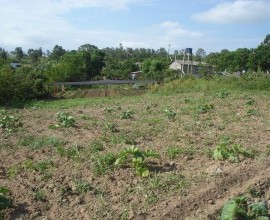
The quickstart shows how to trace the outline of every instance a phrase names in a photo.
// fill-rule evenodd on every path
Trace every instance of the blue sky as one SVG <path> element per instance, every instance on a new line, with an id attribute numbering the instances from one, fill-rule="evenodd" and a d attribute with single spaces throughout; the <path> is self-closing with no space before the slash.
<path id="1" fill-rule="evenodd" d="M 167 50 L 169 43 L 171 47 L 171 51 L 184 49 L 189 46 L 195 50 L 202 47 L 207 53 L 218 52 L 223 49 L 234 50 L 238 48 L 254 48 L 263 41 L 266 35 L 270 33 L 270 0 L 153 0 L 0 0 L 1 7 L 0 20 L 0 47 L 9 51 L 20 45 L 25 52 L 30 48 L 36 49 L 41 47 L 45 50 L 50 50 L 57 44 L 66 49 L 77 49 L 81 44 L 89 43 L 100 48 L 111 47 L 118 47 L 120 43 L 125 47 L 140 48 L 140 47 L 157 49 L 164 46 Z"/>

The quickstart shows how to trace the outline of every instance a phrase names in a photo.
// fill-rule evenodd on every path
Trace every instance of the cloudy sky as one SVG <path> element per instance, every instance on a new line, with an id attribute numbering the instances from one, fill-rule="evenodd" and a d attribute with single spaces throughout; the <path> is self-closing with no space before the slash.
<path id="1" fill-rule="evenodd" d="M 40 47 L 51 50 L 57 44 L 66 49 L 77 49 L 81 44 L 89 43 L 100 48 L 111 47 L 118 47 L 121 42 L 124 47 L 140 48 L 140 47 L 157 49 L 161 47 L 167 48 L 170 43 L 170 51 L 179 50 L 188 47 L 205 49 L 207 53 L 219 51 L 223 49 L 234 50 L 238 48 L 254 48 L 263 41 L 266 35 L 270 33 L 270 0 L 0 0 L 1 9 L 0 16 L 0 47 L 10 51 L 19 46 L 25 51 L 31 48 L 36 49 Z"/>

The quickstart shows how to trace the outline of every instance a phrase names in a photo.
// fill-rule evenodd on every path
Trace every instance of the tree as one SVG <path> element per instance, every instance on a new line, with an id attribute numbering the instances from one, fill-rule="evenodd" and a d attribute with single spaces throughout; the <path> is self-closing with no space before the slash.
<path id="1" fill-rule="evenodd" d="M 38 48 L 40 49 L 29 49 L 27 53 L 27 54 L 29 58 L 30 62 L 34 64 L 37 63 L 42 56 L 43 54 L 42 48 Z"/>
<path id="2" fill-rule="evenodd" d="M 49 56 L 49 57 L 50 60 L 54 60 L 58 61 L 66 52 L 66 50 L 61 47 L 63 46 L 55 45 L 52 51 Z"/>
<path id="3" fill-rule="evenodd" d="M 0 57 L 1 59 L 5 59 L 5 61 L 8 57 L 8 54 L 4 49 L 0 47 Z"/>
<path id="4" fill-rule="evenodd" d="M 270 34 L 267 34 L 264 40 L 261 44 L 262 45 L 270 45 Z"/>
<path id="5" fill-rule="evenodd" d="M 200 63 L 203 62 L 206 57 L 206 53 L 204 49 L 200 48 L 196 51 L 195 55 L 194 60 L 200 62 Z"/>
<path id="6" fill-rule="evenodd" d="M 14 51 L 11 52 L 11 54 L 13 54 L 17 62 L 18 60 L 20 62 L 24 56 L 24 51 L 23 53 L 22 47 L 16 47 Z"/>

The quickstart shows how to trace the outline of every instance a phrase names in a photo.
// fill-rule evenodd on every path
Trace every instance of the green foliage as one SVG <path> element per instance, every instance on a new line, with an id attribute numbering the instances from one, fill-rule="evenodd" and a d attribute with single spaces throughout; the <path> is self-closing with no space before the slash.
<path id="1" fill-rule="evenodd" d="M 118 129 L 116 124 L 114 123 L 106 123 L 106 127 L 109 131 L 113 133 L 118 132 Z"/>
<path id="2" fill-rule="evenodd" d="M 35 192 L 35 196 L 34 196 L 36 200 L 41 201 L 45 201 L 45 199 L 46 197 L 44 192 L 40 190 L 39 190 Z"/>
<path id="3" fill-rule="evenodd" d="M 32 136 L 27 136 L 20 140 L 19 144 L 23 146 L 27 147 L 31 149 L 39 149 L 45 147 L 56 147 L 62 144 L 63 142 L 53 137 L 42 137 L 40 138 Z"/>
<path id="4" fill-rule="evenodd" d="M 174 159 L 175 158 L 179 155 L 193 155 L 194 153 L 194 149 L 190 147 L 186 148 L 183 148 L 171 146 L 166 149 L 166 153 L 170 159 Z"/>
<path id="5" fill-rule="evenodd" d="M 226 91 L 225 90 L 221 91 L 217 93 L 216 92 L 216 96 L 219 98 L 223 98 L 221 99 L 228 97 L 229 95 L 230 94 Z"/>
<path id="6" fill-rule="evenodd" d="M 11 192 L 10 191 L 8 188 L 4 187 L 0 187 L 0 210 L 2 210 L 8 208 L 12 206 L 12 200 L 6 197 L 7 194 Z"/>
<path id="7" fill-rule="evenodd" d="M 202 105 L 197 107 L 197 109 L 198 113 L 203 114 L 204 114 L 214 109 L 214 105 L 212 104 L 204 104 Z"/>
<path id="8" fill-rule="evenodd" d="M 62 146 L 58 146 L 56 149 L 57 152 L 60 156 L 65 157 L 66 157 L 73 160 L 77 160 L 81 159 L 81 152 L 83 149 L 84 148 L 76 144 L 74 146 L 66 148 Z"/>
<path id="9" fill-rule="evenodd" d="M 105 174 L 106 172 L 114 167 L 114 164 L 117 158 L 117 156 L 115 154 L 111 153 L 106 153 L 106 154 L 102 156 L 98 156 L 94 158 L 93 169 L 94 174 L 98 175 Z"/>
<path id="10" fill-rule="evenodd" d="M 74 117 L 72 117 L 69 113 L 65 112 L 61 112 L 57 114 L 56 122 L 57 121 L 58 123 L 54 126 L 57 127 L 74 127 L 75 125 L 75 121 Z"/>
<path id="11" fill-rule="evenodd" d="M 128 119 L 132 118 L 133 113 L 134 114 L 133 110 L 128 110 L 123 112 L 122 111 L 121 118 L 122 119 Z"/>
<path id="12" fill-rule="evenodd" d="M 247 115 L 250 116 L 258 116 L 259 115 L 259 111 L 256 109 L 250 109 L 247 111 Z"/>
<path id="13" fill-rule="evenodd" d="M 224 206 L 222 210 L 221 216 L 221 220 L 226 220 L 243 219 L 247 219 L 248 215 L 247 217 L 246 206 L 247 206 L 246 201 L 246 197 L 244 196 L 240 197 L 235 197 L 235 198 L 228 201 Z"/>
<path id="14" fill-rule="evenodd" d="M 98 140 L 94 140 L 91 144 L 91 152 L 94 153 L 104 150 L 104 147 L 102 142 Z"/>
<path id="15" fill-rule="evenodd" d="M 247 106 L 255 105 L 256 103 L 255 99 L 254 99 L 250 97 L 248 97 L 245 103 L 246 107 Z"/>
<path id="16" fill-rule="evenodd" d="M 150 172 L 146 162 L 145 159 L 150 157 L 159 158 L 160 156 L 158 153 L 152 150 L 146 150 L 144 151 L 134 146 L 129 146 L 131 147 L 128 147 L 119 153 L 118 157 L 115 162 L 115 166 L 131 165 L 135 170 L 137 174 L 141 177 L 145 177 L 149 176 Z"/>
<path id="17" fill-rule="evenodd" d="M 75 184 L 76 188 L 75 191 L 80 194 L 83 194 L 94 190 L 94 186 L 93 188 L 88 182 L 81 181 L 80 179 L 74 179 Z"/>
<path id="18" fill-rule="evenodd" d="M 176 112 L 175 112 L 171 109 L 169 108 L 164 109 L 163 111 L 169 120 L 174 121 L 175 120 Z"/>
<path id="19" fill-rule="evenodd" d="M 9 135 L 15 132 L 18 128 L 22 126 L 22 124 L 19 119 L 19 118 L 12 115 L 8 112 L 4 110 L 0 110 L 0 128 L 3 128 L 3 131 L 8 135 Z"/>
<path id="20" fill-rule="evenodd" d="M 212 153 L 212 157 L 216 160 L 228 160 L 231 162 L 238 162 L 241 154 L 243 157 L 254 158 L 255 154 L 253 151 L 244 149 L 240 144 L 233 144 L 228 141 L 223 141 L 225 142 L 222 142 L 214 149 Z"/>
<path id="21" fill-rule="evenodd" d="M 221 220 L 228 220 L 239 219 L 254 220 L 252 219 L 261 220 L 269 220 L 268 215 L 268 208 L 265 202 L 262 202 L 252 203 L 249 205 L 247 205 L 247 197 L 245 196 L 239 196 L 241 197 L 236 197 L 232 199 L 231 199 L 223 206 L 221 216 Z"/>

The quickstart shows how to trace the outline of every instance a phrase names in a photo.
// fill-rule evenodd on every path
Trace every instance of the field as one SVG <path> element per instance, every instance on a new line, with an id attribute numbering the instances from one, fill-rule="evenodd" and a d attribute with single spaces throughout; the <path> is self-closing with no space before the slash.
<path id="1" fill-rule="evenodd" d="M 53 101 L 36 101 L 21 109 L 5 108 L 0 109 L 0 188 L 9 190 L 1 195 L 8 204 L 0 211 L 0 219 L 153 219 L 219 219 L 222 207 L 230 199 L 240 195 L 246 195 L 248 204 L 262 202 L 270 206 L 270 91 L 264 91 L 234 88 L 230 86 L 206 81 L 200 82 L 189 80 L 185 82 L 176 82 L 139 96 L 132 96 L 66 99 Z"/>

